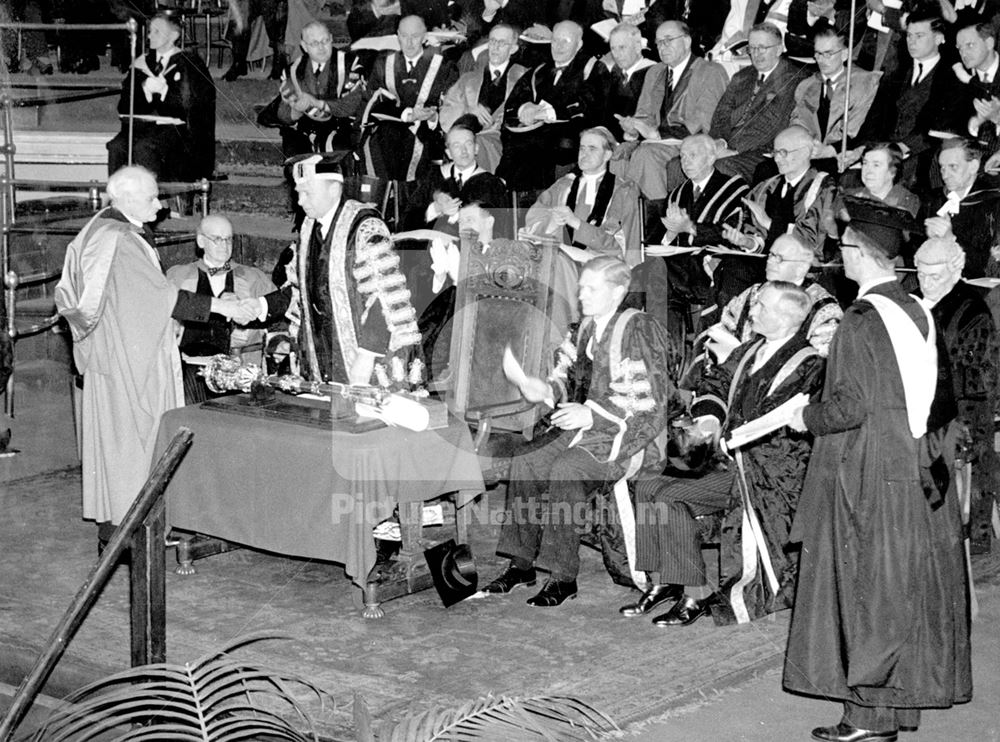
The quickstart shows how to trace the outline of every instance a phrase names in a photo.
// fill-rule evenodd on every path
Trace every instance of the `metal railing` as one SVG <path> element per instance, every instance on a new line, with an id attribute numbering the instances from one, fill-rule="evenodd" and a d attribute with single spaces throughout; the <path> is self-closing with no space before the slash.
<path id="1" fill-rule="evenodd" d="M 31 670 L 18 687 L 8 711 L 0 723 L 0 742 L 9 742 L 72 639 L 110 579 L 126 550 L 130 550 L 130 601 L 131 663 L 133 667 L 166 661 L 165 622 L 165 512 L 164 491 L 178 465 L 192 443 L 193 434 L 188 428 L 180 428 L 157 463 L 142 489 L 74 598 Z"/>

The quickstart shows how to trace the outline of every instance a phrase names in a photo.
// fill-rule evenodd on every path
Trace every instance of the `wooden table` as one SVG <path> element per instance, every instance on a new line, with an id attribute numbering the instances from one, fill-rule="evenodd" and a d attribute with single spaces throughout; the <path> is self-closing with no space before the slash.
<path id="1" fill-rule="evenodd" d="M 446 429 L 418 432 L 386 427 L 363 433 L 336 432 L 315 426 L 240 414 L 194 405 L 166 412 L 161 421 L 157 444 L 157 456 L 179 426 L 189 427 L 194 433 L 193 444 L 166 491 L 167 525 L 282 554 L 342 563 L 350 579 L 361 587 L 377 558 L 371 527 L 392 515 L 396 504 L 416 503 L 454 492 L 457 507 L 467 503 L 484 490 L 480 468 L 467 427 L 453 419 Z"/>

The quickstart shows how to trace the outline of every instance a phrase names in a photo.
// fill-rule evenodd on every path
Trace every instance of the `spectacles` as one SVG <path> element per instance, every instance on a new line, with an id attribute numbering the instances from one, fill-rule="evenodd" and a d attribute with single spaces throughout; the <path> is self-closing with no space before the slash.
<path id="1" fill-rule="evenodd" d="M 791 258 L 773 252 L 768 254 L 767 260 L 774 260 L 777 264 L 788 263 L 811 263 L 811 260 Z"/>
<path id="2" fill-rule="evenodd" d="M 863 247 L 859 245 L 841 242 L 839 242 L 839 246 L 842 252 L 845 249 L 856 249 L 860 251 Z"/>
<path id="3" fill-rule="evenodd" d="M 845 49 L 837 49 L 839 50 L 825 51 L 815 51 L 813 55 L 815 59 L 820 60 L 828 60 L 833 58 L 837 55 L 842 53 Z"/>
<path id="4" fill-rule="evenodd" d="M 796 148 L 788 149 L 774 149 L 771 153 L 773 157 L 783 159 L 789 157 L 793 153 L 800 151 L 808 147 L 804 145 Z"/>
<path id="5" fill-rule="evenodd" d="M 201 235 L 215 244 L 232 245 L 234 240 L 233 236 L 220 236 L 205 234 Z"/>
<path id="6" fill-rule="evenodd" d="M 681 35 L 671 36 L 666 36 L 656 39 L 655 42 L 657 46 L 663 46 L 672 42 L 679 39 L 687 37 L 682 33 Z"/>
<path id="7" fill-rule="evenodd" d="M 309 48 L 319 48 L 327 46 L 332 46 L 333 42 L 332 38 L 326 38 L 328 39 L 309 41 L 303 41 L 302 45 Z"/>
<path id="8" fill-rule="evenodd" d="M 751 54 L 756 54 L 763 53 L 770 49 L 777 47 L 780 44 L 773 44 L 769 45 L 751 45 L 747 47 L 748 53 Z"/>

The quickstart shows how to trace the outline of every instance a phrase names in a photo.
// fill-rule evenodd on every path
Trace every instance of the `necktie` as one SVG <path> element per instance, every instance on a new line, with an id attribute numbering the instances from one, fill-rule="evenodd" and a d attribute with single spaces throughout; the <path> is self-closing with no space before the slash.
<path id="1" fill-rule="evenodd" d="M 164 68 L 163 61 L 161 57 L 157 56 L 154 65 L 152 69 L 154 76 L 160 75 Z"/>
<path id="2" fill-rule="evenodd" d="M 782 183 L 781 196 L 782 199 L 788 199 L 789 194 L 792 190 L 789 182 L 783 179 Z"/>
<path id="3" fill-rule="evenodd" d="M 824 84 L 821 95 L 817 111 L 817 118 L 820 131 L 820 141 L 825 140 L 829 121 L 830 109 L 830 103 L 833 92 L 833 84 L 831 80 L 827 79 Z"/>
<path id="4" fill-rule="evenodd" d="M 214 276 L 218 274 L 227 272 L 231 270 L 231 260 L 227 260 L 222 266 L 214 267 L 206 265 L 208 276 Z"/>
<path id="5" fill-rule="evenodd" d="M 563 72 L 564 67 L 556 67 L 553 78 L 553 86 L 557 85 L 559 82 Z"/>
<path id="6" fill-rule="evenodd" d="M 458 171 L 453 168 L 453 176 L 456 183 L 458 189 L 461 190 L 463 182 L 462 174 Z"/>
<path id="7" fill-rule="evenodd" d="M 321 249 L 324 242 L 324 239 L 320 222 L 317 219 L 314 223 L 311 235 L 311 241 L 310 252 Z"/>
<path id="8" fill-rule="evenodd" d="M 673 96 L 673 68 L 667 67 L 663 102 L 661 108 L 660 123 L 659 128 L 664 131 L 668 125 L 668 120 L 669 114 L 672 108 Z"/>
<path id="9" fill-rule="evenodd" d="M 495 85 L 501 76 L 501 74 L 500 70 L 496 69 L 495 68 L 492 72 L 492 81 Z"/>
<path id="10" fill-rule="evenodd" d="M 764 74 L 760 74 L 755 82 L 753 90 L 753 95 L 756 95 L 764 84 L 766 79 Z"/>
<path id="11" fill-rule="evenodd" d="M 317 65 L 314 70 L 314 74 L 318 76 L 318 75 L 322 73 L 323 69 L 323 65 Z"/>
<path id="12" fill-rule="evenodd" d="M 694 185 L 693 190 L 693 196 L 692 203 L 696 205 L 700 198 L 702 193 L 702 189 L 696 185 Z"/>
<path id="13" fill-rule="evenodd" d="M 911 85 L 915 86 L 920 82 L 923 76 L 923 63 L 919 62 L 916 65 L 916 69 Z"/>

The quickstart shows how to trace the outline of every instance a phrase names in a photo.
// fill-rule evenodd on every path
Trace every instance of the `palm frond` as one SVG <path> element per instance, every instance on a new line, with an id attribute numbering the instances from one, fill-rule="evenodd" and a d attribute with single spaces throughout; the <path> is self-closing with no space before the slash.
<path id="1" fill-rule="evenodd" d="M 166 739 L 196 742 L 229 742 L 267 737 L 292 742 L 318 741 L 318 734 L 310 711 L 294 691 L 305 692 L 319 701 L 321 711 L 332 697 L 313 683 L 299 676 L 277 672 L 240 661 L 230 656 L 232 651 L 254 642 L 282 637 L 264 633 L 256 633 L 240 637 L 186 665 L 160 663 L 129 669 L 87 685 L 66 698 L 66 705 L 54 712 L 30 738 L 38 742 L 81 742 L 114 732 L 120 740 L 159 741 Z"/>
<path id="2" fill-rule="evenodd" d="M 489 695 L 455 708 L 436 708 L 392 724 L 383 725 L 378 739 L 390 742 L 433 742 L 440 740 L 459 742 L 483 742 L 487 740 L 502 742 L 514 739 L 527 741 L 565 742 L 600 739 L 620 730 L 608 716 L 580 700 L 561 696 L 538 696 L 525 698 Z"/>

